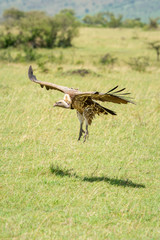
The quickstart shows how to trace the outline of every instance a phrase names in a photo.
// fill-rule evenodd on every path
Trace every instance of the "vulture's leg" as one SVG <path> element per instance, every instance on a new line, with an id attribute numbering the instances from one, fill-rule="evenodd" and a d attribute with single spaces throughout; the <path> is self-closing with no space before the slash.
<path id="1" fill-rule="evenodd" d="M 84 119 L 82 114 L 80 114 L 77 110 L 77 115 L 80 122 L 80 126 L 79 137 L 78 139 L 79 141 L 83 133 L 85 133 L 85 131 L 83 129 L 83 123 Z"/>
<path id="2" fill-rule="evenodd" d="M 80 127 L 79 138 L 78 139 L 79 141 L 83 133 L 85 133 L 85 132 L 82 127 L 83 125 L 83 123 L 80 123 Z"/>
<path id="3" fill-rule="evenodd" d="M 89 136 L 88 125 L 88 121 L 85 117 L 86 129 L 84 137 L 84 142 L 85 142 L 87 137 Z"/>

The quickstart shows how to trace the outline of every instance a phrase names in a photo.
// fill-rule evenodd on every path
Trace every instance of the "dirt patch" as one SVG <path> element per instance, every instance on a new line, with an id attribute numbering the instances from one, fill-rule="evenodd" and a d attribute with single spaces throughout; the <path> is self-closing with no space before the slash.
<path id="1" fill-rule="evenodd" d="M 100 76 L 100 75 L 88 69 L 76 69 L 74 70 L 70 70 L 62 73 L 65 75 L 79 75 L 83 77 L 90 74 L 98 76 Z"/>

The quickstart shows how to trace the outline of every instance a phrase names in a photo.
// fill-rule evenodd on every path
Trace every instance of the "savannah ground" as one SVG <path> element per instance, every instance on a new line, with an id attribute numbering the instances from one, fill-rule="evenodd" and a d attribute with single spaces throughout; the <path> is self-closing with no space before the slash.
<path id="1" fill-rule="evenodd" d="M 1 173 L 0 188 L 1 194 L 0 239 L 18 239 L 22 240 L 37 239 L 117 239 L 151 239 L 160 239 L 160 177 L 160 136 L 159 132 L 160 122 L 160 63 L 156 63 L 156 53 L 148 48 L 147 42 L 156 40 L 160 40 L 158 31 L 150 31 L 119 29 L 104 29 L 82 28 L 79 35 L 74 41 L 74 47 L 65 49 L 41 50 L 36 50 L 46 56 L 52 54 L 60 61 L 48 63 L 49 73 L 42 73 L 36 62 L 20 63 L 14 63 L 0 62 L 0 125 Z M 79 124 L 75 111 L 67 110 L 53 107 L 54 102 L 64 97 L 60 92 L 48 91 L 29 81 L 27 74 L 28 68 L 31 63 L 38 79 L 55 83 L 66 86 L 78 88 L 83 91 L 98 91 L 105 92 L 117 85 L 122 88 L 126 87 L 135 99 L 136 105 L 119 105 L 108 103 L 103 105 L 117 112 L 117 116 L 101 116 L 96 118 L 89 129 L 90 137 L 85 143 L 77 141 L 79 128 Z M 147 56 L 150 64 L 144 72 L 134 71 L 127 63 L 130 57 Z M 113 66 L 99 64 L 99 60 L 105 53 L 110 53 L 118 59 Z M 91 73 L 82 77 L 77 74 L 72 74 L 68 71 L 82 68 L 89 69 Z"/>

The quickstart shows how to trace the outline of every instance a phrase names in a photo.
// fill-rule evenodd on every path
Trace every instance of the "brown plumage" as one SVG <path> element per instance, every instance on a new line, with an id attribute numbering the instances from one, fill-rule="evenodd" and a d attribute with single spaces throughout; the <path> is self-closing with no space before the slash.
<path id="1" fill-rule="evenodd" d="M 96 114 L 99 115 L 99 114 L 103 114 L 107 115 L 108 114 L 115 115 L 117 114 L 113 111 L 102 106 L 94 100 L 105 102 L 111 102 L 119 104 L 122 104 L 133 103 L 128 96 L 127 98 L 125 97 L 131 93 L 124 93 L 125 88 L 118 90 L 117 91 L 118 86 L 115 87 L 106 93 L 94 92 L 81 92 L 76 89 L 66 87 L 57 85 L 52 83 L 40 81 L 33 75 L 33 71 L 31 66 L 30 65 L 28 72 L 29 79 L 34 82 L 39 84 L 42 88 L 44 87 L 48 90 L 50 89 L 57 90 L 65 94 L 64 99 L 59 101 L 54 104 L 54 107 L 61 107 L 69 109 L 76 109 L 77 111 L 77 115 L 80 122 L 80 129 L 78 141 L 81 137 L 83 133 L 85 133 L 84 137 L 84 141 L 85 141 L 87 136 L 88 136 L 88 125 L 91 125 L 92 121 Z M 85 120 L 86 128 L 84 132 L 83 127 L 83 123 Z"/>

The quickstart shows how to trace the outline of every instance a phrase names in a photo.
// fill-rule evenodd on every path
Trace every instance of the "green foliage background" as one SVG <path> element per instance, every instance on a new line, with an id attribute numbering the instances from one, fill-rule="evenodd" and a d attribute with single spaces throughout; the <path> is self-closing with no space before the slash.
<path id="1" fill-rule="evenodd" d="M 61 11 L 53 17 L 47 16 L 46 12 L 34 11 L 25 12 L 17 9 L 11 8 L 4 11 L 3 16 L 3 23 L 1 27 L 0 40 L 0 48 L 15 47 L 23 46 L 27 47 L 38 48 L 52 48 L 56 46 L 61 47 L 68 47 L 72 45 L 72 40 L 78 33 L 78 22 L 75 16 L 74 11 L 65 9 Z"/>
<path id="2" fill-rule="evenodd" d="M 81 18 L 88 14 L 94 14 L 98 12 L 107 11 L 112 12 L 116 14 L 122 14 L 126 20 L 126 18 L 141 18 L 144 22 L 148 22 L 149 17 L 155 18 L 160 16 L 160 4 L 159 0 L 149 1 L 151 0 L 120 0 L 122 1 L 116 0 L 101 0 L 97 1 L 93 0 L 83 0 L 79 1 L 69 0 L 58 1 L 54 0 L 27 0 L 29 1 L 21 0 L 11 0 L 3 1 L 5 0 L 0 0 L 0 14 L 2 15 L 3 11 L 8 8 L 13 7 L 21 9 L 26 11 L 35 10 L 46 11 L 49 15 L 53 15 L 57 13 L 61 10 L 65 8 L 71 8 L 75 11 L 77 16 Z"/>

